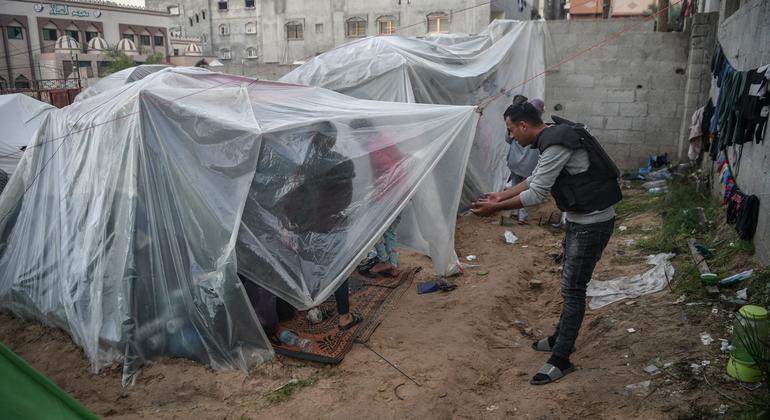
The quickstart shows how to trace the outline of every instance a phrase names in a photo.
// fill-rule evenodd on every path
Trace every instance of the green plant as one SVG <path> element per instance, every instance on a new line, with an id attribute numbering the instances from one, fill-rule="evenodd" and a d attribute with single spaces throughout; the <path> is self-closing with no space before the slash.
<path id="1" fill-rule="evenodd" d="M 161 52 L 155 52 L 147 57 L 146 61 L 145 59 L 145 64 L 160 64 L 164 62 L 165 57 L 163 53 Z"/>
<path id="2" fill-rule="evenodd" d="M 288 382 L 280 387 L 268 393 L 264 394 L 264 398 L 271 404 L 275 404 L 288 401 L 296 391 L 302 388 L 313 385 L 317 380 L 317 376 L 314 374 L 306 379 L 292 379 Z"/>
<path id="3" fill-rule="evenodd" d="M 107 75 L 135 66 L 133 58 L 127 55 L 121 50 L 116 47 L 112 47 L 105 51 L 105 56 L 108 60 L 110 62 L 104 72 L 104 75 Z"/>

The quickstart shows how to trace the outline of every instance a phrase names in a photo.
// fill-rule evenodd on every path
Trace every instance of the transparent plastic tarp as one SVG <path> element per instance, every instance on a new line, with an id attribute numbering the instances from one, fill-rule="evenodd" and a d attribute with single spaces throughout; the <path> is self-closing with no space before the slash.
<path id="1" fill-rule="evenodd" d="M 377 36 L 354 41 L 318 56 L 284 76 L 280 81 L 322 87 L 359 98 L 386 101 L 439 104 L 472 105 L 483 103 L 483 113 L 478 122 L 465 176 L 460 207 L 464 209 L 477 197 L 485 192 L 501 190 L 510 173 L 505 162 L 509 147 L 504 141 L 507 131 L 501 116 L 515 94 L 523 94 L 531 98 L 543 98 L 545 89 L 545 51 L 547 32 L 545 21 L 517 21 L 495 20 L 479 35 L 459 34 L 432 36 L 423 39 L 394 36 Z M 445 179 L 455 179 L 457 168 L 448 163 L 441 164 L 430 175 L 431 179 L 413 199 L 414 206 L 433 207 L 436 215 L 432 220 L 419 219 L 420 210 L 408 206 L 398 230 L 398 242 L 431 257 L 437 274 L 446 275 L 454 270 L 445 263 L 455 261 L 454 250 L 445 245 L 453 242 L 453 231 L 446 236 L 443 227 L 456 217 L 456 209 L 447 209 L 442 198 L 436 195 L 447 190 Z M 510 88 L 514 89 L 490 101 L 491 97 Z"/>
<path id="2" fill-rule="evenodd" d="M 0 126 L 4 128 L 0 137 L 0 169 L 9 174 L 13 173 L 23 153 L 22 149 L 30 143 L 36 131 L 40 126 L 48 113 L 56 108 L 24 94 L 7 94 L 0 96 Z"/>
<path id="3" fill-rule="evenodd" d="M 318 305 L 333 293 L 440 162 L 466 162 L 478 117 L 472 107 L 387 103 L 359 100 L 319 88 L 265 82 L 189 68 L 169 68 L 130 84 L 50 113 L 0 200 L 0 308 L 68 330 L 97 370 L 117 359 L 124 361 L 124 382 L 130 383 L 143 361 L 163 355 L 187 357 L 217 368 L 244 368 L 272 357 L 272 349 L 247 298 L 238 274 L 302 309 Z M 438 206 L 457 207 L 460 193 L 449 192 Z M 460 184 L 463 174 L 459 169 L 455 179 L 446 182 Z"/>
<path id="4" fill-rule="evenodd" d="M 134 82 L 140 80 L 148 75 L 169 67 L 168 65 L 154 64 L 136 66 L 121 70 L 107 76 L 97 81 L 94 85 L 87 88 L 75 97 L 75 102 L 80 101 L 116 88 L 122 87 L 128 83 Z"/>

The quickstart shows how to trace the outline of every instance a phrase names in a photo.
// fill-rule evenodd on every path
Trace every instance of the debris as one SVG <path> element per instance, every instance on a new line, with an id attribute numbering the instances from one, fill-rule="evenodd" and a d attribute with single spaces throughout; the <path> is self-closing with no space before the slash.
<path id="1" fill-rule="evenodd" d="M 636 303 L 636 301 L 632 300 L 629 301 L 624 304 L 628 305 L 632 305 Z"/>
<path id="2" fill-rule="evenodd" d="M 633 246 L 635 244 L 635 240 L 633 239 L 627 239 L 622 242 L 624 246 Z"/>
<path id="3" fill-rule="evenodd" d="M 702 305 L 705 303 L 703 302 L 689 302 L 684 305 L 686 306 L 697 306 Z"/>
<path id="4" fill-rule="evenodd" d="M 718 411 L 719 415 L 720 415 L 724 416 L 727 412 L 729 408 L 729 406 L 725 404 L 720 404 Z"/>
<path id="5" fill-rule="evenodd" d="M 542 281 L 534 279 L 533 279 L 529 281 L 529 287 L 533 289 L 538 288 L 540 288 L 542 285 Z"/>
<path id="6" fill-rule="evenodd" d="M 674 301 L 674 304 L 679 304 L 683 303 L 686 299 L 686 296 L 684 295 L 682 295 Z"/>
<path id="7" fill-rule="evenodd" d="M 627 227 L 623 225 L 622 225 L 620 226 L 619 227 L 619 231 L 626 231 L 627 229 Z"/>
<path id="8" fill-rule="evenodd" d="M 506 243 L 511 244 L 515 244 L 518 239 L 511 231 L 507 230 L 504 233 L 504 238 Z"/>
<path id="9" fill-rule="evenodd" d="M 441 393 L 437 396 L 440 398 L 445 398 L 448 394 L 449 393 L 445 392 L 445 391 Z"/>
<path id="10" fill-rule="evenodd" d="M 672 362 L 666 362 L 665 364 L 664 362 L 663 368 L 668 368 L 674 365 L 674 363 Z"/>
<path id="11" fill-rule="evenodd" d="M 726 339 L 719 339 L 721 344 L 720 351 L 723 352 L 729 352 L 731 351 L 731 347 L 728 340 Z"/>
<path id="12" fill-rule="evenodd" d="M 666 288 L 675 271 L 671 261 L 674 256 L 673 252 L 647 256 L 647 264 L 655 266 L 644 273 L 628 277 L 619 277 L 608 281 L 593 280 L 588 284 L 587 295 L 591 297 L 589 307 L 594 310 L 618 301 L 629 298 L 635 298 L 644 295 L 661 291 Z"/>
<path id="13" fill-rule="evenodd" d="M 468 255 L 467 257 L 466 255 L 466 260 L 469 261 L 474 261 L 478 258 L 477 257 L 476 255 Z"/>
<path id="14" fill-rule="evenodd" d="M 321 322 L 322 322 L 325 317 L 323 311 L 318 308 L 312 308 L 307 312 L 306 317 L 307 321 L 308 321 L 313 324 L 317 324 Z"/>
<path id="15" fill-rule="evenodd" d="M 478 276 L 485 276 L 489 274 L 489 271 L 480 271 L 475 274 Z"/>
<path id="16" fill-rule="evenodd" d="M 642 188 L 646 189 L 658 187 L 662 187 L 667 186 L 667 182 L 664 178 L 663 180 L 659 180 L 646 182 L 641 185 Z"/>
<path id="17" fill-rule="evenodd" d="M 522 248 L 527 248 L 530 246 L 526 245 L 522 245 Z"/>
<path id="18" fill-rule="evenodd" d="M 719 311 L 717 307 L 713 307 L 711 311 L 711 313 L 715 315 L 718 314 L 718 310 Z"/>
<path id="19" fill-rule="evenodd" d="M 737 290 L 736 297 L 739 299 L 744 300 L 748 300 L 747 292 L 747 288 L 745 288 L 738 291 Z"/>
<path id="20" fill-rule="evenodd" d="M 490 412 L 494 411 L 498 409 L 498 406 L 496 405 L 491 405 L 487 407 L 486 406 L 486 411 Z"/>
<path id="21" fill-rule="evenodd" d="M 651 385 L 652 383 L 649 379 L 638 383 L 626 385 L 625 390 L 626 395 L 633 395 L 644 398 L 648 396 L 652 392 L 653 388 Z"/>
<path id="22" fill-rule="evenodd" d="M 711 364 L 710 360 L 703 360 L 701 363 L 702 366 L 705 367 L 710 365 Z"/>
<path id="23" fill-rule="evenodd" d="M 729 286 L 740 282 L 749 278 L 753 275 L 753 269 L 747 270 L 733 275 L 723 279 L 719 282 L 719 286 Z"/>
<path id="24" fill-rule="evenodd" d="M 700 339 L 703 344 L 703 345 L 707 345 L 711 344 L 714 340 L 708 333 L 704 332 L 700 334 Z"/>
<path id="25" fill-rule="evenodd" d="M 642 369 L 647 373 L 652 374 L 653 374 L 657 373 L 659 370 L 657 366 L 653 364 L 652 364 Z"/>
<path id="26" fill-rule="evenodd" d="M 634 333 L 637 331 L 633 328 L 628 328 L 627 331 L 629 333 Z"/>

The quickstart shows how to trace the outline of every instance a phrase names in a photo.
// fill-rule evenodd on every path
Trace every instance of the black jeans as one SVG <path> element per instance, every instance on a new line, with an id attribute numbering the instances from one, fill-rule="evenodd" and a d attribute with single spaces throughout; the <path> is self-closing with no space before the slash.
<path id="1" fill-rule="evenodd" d="M 342 315 L 349 313 L 349 287 L 348 280 L 345 280 L 334 293 L 338 315 Z"/>
<path id="2" fill-rule="evenodd" d="M 567 229 L 565 237 L 565 251 L 563 259 L 563 267 L 561 283 L 561 292 L 563 299 L 563 307 L 560 319 L 554 334 L 556 340 L 552 350 L 553 355 L 563 358 L 569 358 L 578 335 L 585 314 L 587 284 L 591 279 L 593 271 L 603 252 L 612 234 L 614 227 L 614 219 L 608 221 L 592 224 L 579 224 L 567 221 Z"/>

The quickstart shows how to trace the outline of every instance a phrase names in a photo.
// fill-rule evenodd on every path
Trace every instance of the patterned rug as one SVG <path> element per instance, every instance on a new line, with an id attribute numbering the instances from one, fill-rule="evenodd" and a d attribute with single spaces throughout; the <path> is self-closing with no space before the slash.
<path id="1" fill-rule="evenodd" d="M 329 364 L 336 364 L 340 363 L 356 341 L 366 342 L 383 320 L 385 314 L 395 306 L 397 300 L 410 286 L 420 268 L 404 270 L 398 277 L 369 279 L 356 274 L 352 275 L 349 280 L 350 294 L 350 309 L 359 313 L 364 317 L 364 321 L 348 330 L 339 330 L 335 302 L 333 296 L 319 307 L 324 313 L 329 314 L 321 323 L 313 324 L 306 320 L 306 311 L 299 311 L 294 319 L 279 324 L 279 330 L 288 329 L 313 342 L 312 349 L 308 352 L 301 351 L 298 347 L 272 344 L 276 353 L 295 358 Z"/>

